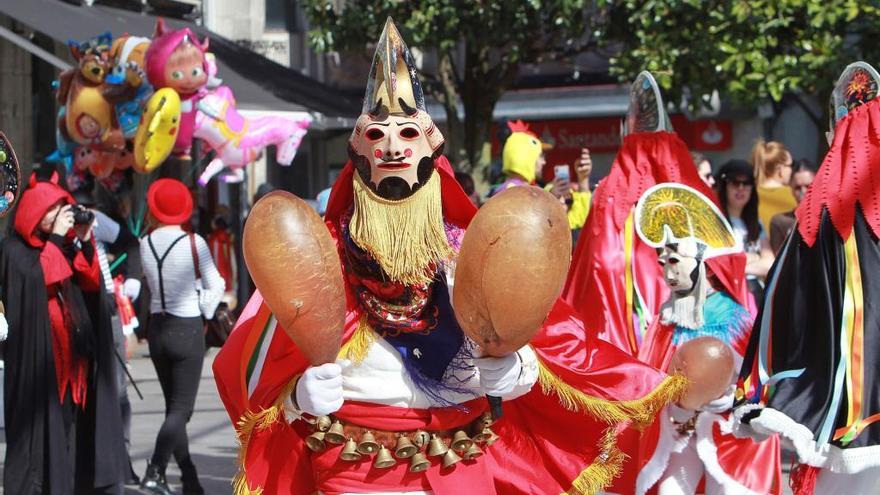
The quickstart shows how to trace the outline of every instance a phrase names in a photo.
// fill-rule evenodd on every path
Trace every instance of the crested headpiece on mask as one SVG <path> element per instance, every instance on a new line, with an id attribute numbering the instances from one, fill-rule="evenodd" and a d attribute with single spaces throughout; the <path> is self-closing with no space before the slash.
<path id="1" fill-rule="evenodd" d="M 391 18 L 388 17 L 377 45 L 366 90 L 362 113 L 377 115 L 385 113 L 413 115 L 418 111 L 426 111 L 424 96 L 418 76 L 413 57 Z"/>
<path id="2" fill-rule="evenodd" d="M 351 140 L 358 138 L 364 125 L 372 121 L 384 121 L 388 115 L 406 116 L 414 119 L 421 126 L 433 149 L 437 151 L 444 142 L 442 134 L 436 127 L 427 112 L 424 95 L 414 59 L 396 26 L 392 18 L 388 16 L 378 42 L 367 83 L 361 115 L 351 136 Z"/>
<path id="3" fill-rule="evenodd" d="M 851 64 L 846 67 L 839 78 L 831 94 L 829 115 L 830 121 L 829 130 L 827 134 L 829 145 L 834 134 L 834 130 L 838 122 L 842 119 L 852 110 L 874 99 L 877 95 L 880 88 L 880 75 L 869 63 L 859 61 Z"/>
<path id="4" fill-rule="evenodd" d="M 635 133 L 648 132 L 673 131 L 672 126 L 666 111 L 659 87 L 651 73 L 647 71 L 642 71 L 631 85 L 627 113 L 622 125 L 621 134 L 624 136 Z"/>
<path id="5" fill-rule="evenodd" d="M 669 298 L 660 308 L 661 321 L 665 324 L 672 324 L 693 329 L 700 328 L 704 323 L 703 308 L 707 295 L 706 267 L 704 261 L 709 258 L 740 251 L 733 229 L 712 201 L 696 190 L 686 185 L 673 183 L 662 183 L 649 188 L 638 201 L 634 215 L 636 231 L 641 240 L 648 245 L 663 251 L 660 260 L 665 263 L 669 258 L 676 256 L 695 259 L 697 263 L 690 274 L 691 288 L 683 291 L 672 290 Z"/>
<path id="6" fill-rule="evenodd" d="M 725 217 L 711 200 L 698 191 L 686 185 L 674 183 L 662 183 L 649 188 L 641 197 L 636 205 L 635 216 L 636 231 L 643 242 L 652 247 L 658 248 L 687 239 L 691 239 L 705 246 L 701 259 L 706 259 L 740 251 L 733 229 Z"/>

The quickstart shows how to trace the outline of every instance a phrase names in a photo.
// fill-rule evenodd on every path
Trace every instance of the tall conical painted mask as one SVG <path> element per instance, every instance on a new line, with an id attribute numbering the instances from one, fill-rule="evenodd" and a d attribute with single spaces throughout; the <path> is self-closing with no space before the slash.
<path id="1" fill-rule="evenodd" d="M 362 112 L 349 140 L 349 154 L 361 181 L 382 198 L 393 200 L 406 199 L 422 187 L 434 173 L 434 159 L 442 153 L 444 138 L 426 111 L 424 96 L 413 58 L 390 16 L 386 22 L 376 49 L 368 82 Z"/>

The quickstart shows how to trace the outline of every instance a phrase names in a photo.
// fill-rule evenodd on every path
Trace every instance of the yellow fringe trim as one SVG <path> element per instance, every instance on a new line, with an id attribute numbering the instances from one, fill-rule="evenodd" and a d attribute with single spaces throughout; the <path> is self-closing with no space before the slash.
<path id="1" fill-rule="evenodd" d="M 582 471 L 576 479 L 572 481 L 572 486 L 564 495 L 595 495 L 612 483 L 614 479 L 621 474 L 627 455 L 618 449 L 616 443 L 618 432 L 616 426 L 606 428 L 600 447 L 600 453 L 591 465 Z"/>
<path id="2" fill-rule="evenodd" d="M 371 346 L 376 341 L 377 336 L 367 322 L 366 317 L 362 317 L 358 323 L 358 327 L 350 338 L 342 347 L 337 358 L 350 360 L 355 364 L 359 364 L 363 362 Z"/>
<path id="3" fill-rule="evenodd" d="M 268 429 L 280 419 L 284 417 L 284 400 L 291 395 L 299 377 L 298 375 L 283 389 L 275 403 L 270 407 L 257 412 L 246 411 L 237 424 L 237 432 L 240 445 L 238 460 L 239 469 L 233 481 L 233 495 L 263 495 L 262 486 L 251 490 L 246 478 L 245 462 L 248 444 L 253 433 Z"/>
<path id="4" fill-rule="evenodd" d="M 658 387 L 650 393 L 639 399 L 624 401 L 610 401 L 589 396 L 569 385 L 551 371 L 539 359 L 539 383 L 545 396 L 553 393 L 557 395 L 562 405 L 568 410 L 576 412 L 583 411 L 600 420 L 609 424 L 632 421 L 641 427 L 649 425 L 663 406 L 680 398 L 686 390 L 688 383 L 687 379 L 680 375 L 670 376 L 664 379 Z"/>
<path id="5" fill-rule="evenodd" d="M 689 382 L 684 376 L 676 375 L 665 378 L 656 389 L 640 399 L 625 401 L 610 401 L 589 396 L 569 385 L 547 368 L 545 364 L 539 360 L 539 383 L 544 394 L 556 394 L 562 406 L 569 410 L 588 414 L 612 426 L 606 429 L 599 447 L 600 455 L 572 481 L 571 488 L 564 495 L 595 495 L 612 483 L 615 478 L 621 474 L 627 455 L 619 450 L 616 443 L 620 425 L 632 422 L 634 427 L 640 428 L 649 425 L 655 418 L 660 409 L 668 403 L 679 399 L 685 392 Z"/>
<path id="6" fill-rule="evenodd" d="M 432 263 L 441 263 L 451 258 L 453 251 L 449 245 L 444 226 L 441 195 L 441 181 L 438 173 L 434 171 L 428 181 L 413 195 L 403 200 L 388 200 L 377 195 L 362 182 L 358 173 L 353 180 L 354 208 L 349 228 L 352 239 L 360 247 L 369 253 L 391 280 L 409 285 L 421 285 L 430 283 L 434 275 L 430 268 Z"/>
<path id="7" fill-rule="evenodd" d="M 606 429 L 599 446 L 600 455 L 572 481 L 571 487 L 564 495 L 595 495 L 609 485 L 621 473 L 623 464 L 627 456 L 617 448 L 618 424 L 633 421 L 638 426 L 645 426 L 651 423 L 659 410 L 666 404 L 679 398 L 685 391 L 688 383 L 685 377 L 678 375 L 668 377 L 653 391 L 640 399 L 625 401 L 610 401 L 589 396 L 570 386 L 552 372 L 539 360 L 539 383 L 544 394 L 554 393 L 558 396 L 562 406 L 571 411 L 582 411 L 612 426 Z M 248 443 L 253 433 L 268 429 L 284 417 L 284 400 L 292 393 L 297 381 L 297 376 L 283 389 L 275 403 L 270 407 L 256 412 L 246 411 L 238 423 L 237 428 L 240 447 L 238 462 L 239 470 L 233 481 L 233 495 L 263 495 L 262 487 L 251 489 L 246 479 L 245 462 Z M 356 362 L 361 362 L 376 336 L 365 320 L 361 319 L 355 333 L 340 352 L 340 356 Z"/>

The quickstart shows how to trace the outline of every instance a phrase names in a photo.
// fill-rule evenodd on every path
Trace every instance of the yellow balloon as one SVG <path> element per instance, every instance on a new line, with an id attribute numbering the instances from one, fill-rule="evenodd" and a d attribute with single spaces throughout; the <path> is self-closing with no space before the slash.
<path id="1" fill-rule="evenodd" d="M 147 103 L 135 135 L 134 146 L 135 169 L 140 173 L 150 172 L 162 164 L 171 152 L 175 143 L 179 129 L 181 106 L 180 98 L 176 91 L 170 88 L 162 88 L 154 93 Z"/>

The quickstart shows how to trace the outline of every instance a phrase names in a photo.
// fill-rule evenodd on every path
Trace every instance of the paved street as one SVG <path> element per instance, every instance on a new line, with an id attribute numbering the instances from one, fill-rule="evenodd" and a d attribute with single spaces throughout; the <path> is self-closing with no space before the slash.
<path id="1" fill-rule="evenodd" d="M 199 471 L 201 481 L 208 495 L 228 495 L 232 493 L 231 480 L 236 471 L 237 444 L 231 424 L 219 399 L 211 373 L 211 362 L 216 351 L 211 351 L 203 367 L 202 378 L 193 418 L 189 424 L 190 449 Z M 139 476 L 143 475 L 148 459 L 152 452 L 156 434 L 164 416 L 164 401 L 151 361 L 146 357 L 140 356 L 132 360 L 133 374 L 144 396 L 144 401 L 138 399 L 133 389 L 129 387 L 133 410 L 133 422 L 132 429 L 133 443 L 131 451 L 135 469 Z M 167 475 L 172 487 L 179 491 L 179 473 L 173 460 L 168 467 Z M 142 494 L 139 490 L 127 488 L 126 495 Z M 5 441 L 0 446 L 0 462 L 5 455 Z M 4 493 L 0 486 L 0 494 Z"/>
<path id="2" fill-rule="evenodd" d="M 211 372 L 211 366 L 216 350 L 211 350 L 205 362 L 194 415 L 188 426 L 191 452 L 206 493 L 212 495 L 232 494 L 231 481 L 236 471 L 237 445 L 233 428 L 219 398 Z M 153 448 L 156 434 L 164 416 L 164 401 L 151 361 L 147 358 L 132 359 L 133 374 L 144 396 L 144 401 L 138 399 L 135 392 L 129 386 L 129 394 L 133 404 L 132 445 L 131 454 L 136 472 L 142 477 Z M 173 488 L 179 489 L 179 473 L 173 459 L 168 468 L 167 477 Z M 137 490 L 128 489 L 125 495 L 142 493 Z"/>

